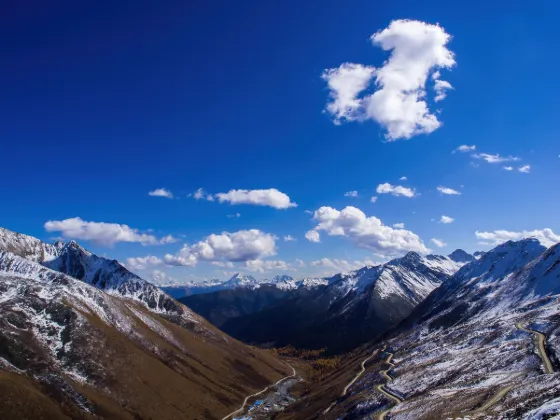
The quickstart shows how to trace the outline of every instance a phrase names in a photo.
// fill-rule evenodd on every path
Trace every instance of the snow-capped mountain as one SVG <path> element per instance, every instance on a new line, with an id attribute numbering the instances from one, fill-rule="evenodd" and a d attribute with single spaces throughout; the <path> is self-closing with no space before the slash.
<path id="1" fill-rule="evenodd" d="M 150 418 L 167 419 L 192 417 L 203 418 L 209 406 L 221 417 L 232 410 L 246 395 L 285 375 L 286 365 L 270 356 L 231 339 L 184 306 L 175 302 L 180 316 L 146 307 L 146 301 L 114 292 L 108 293 L 93 285 L 48 268 L 33 260 L 44 260 L 40 243 L 33 242 L 36 253 L 22 252 L 33 259 L 27 259 L 7 251 L 0 251 L 0 375 L 3 395 L 9 396 L 0 409 L 3 418 L 71 418 L 75 419 L 106 418 L 108 412 L 112 418 Z M 120 276 L 115 284 L 122 284 Z"/>
<path id="2" fill-rule="evenodd" d="M 129 271 L 117 261 L 96 256 L 83 248 L 74 241 L 63 243 L 59 241 L 52 245 L 44 243 L 36 238 L 0 228 L 0 250 L 13 253 L 34 262 L 38 262 L 47 267 L 88 283 L 108 293 L 113 294 L 140 301 L 151 310 L 172 315 L 182 315 L 184 310 L 171 298 L 157 287 L 134 274 Z"/>
<path id="3" fill-rule="evenodd" d="M 229 279 L 225 281 L 221 281 L 216 279 L 200 282 L 188 282 L 182 285 L 166 286 L 160 288 L 175 298 L 180 298 L 200 294 L 211 293 L 223 290 L 231 290 L 241 288 L 245 288 L 253 290 L 257 289 L 264 285 L 272 286 L 280 290 L 296 290 L 300 288 L 308 290 L 328 284 L 328 279 L 314 278 L 304 278 L 297 281 L 290 276 L 286 275 L 278 275 L 270 279 L 257 280 L 251 275 L 236 273 Z"/>
<path id="4" fill-rule="evenodd" d="M 356 346 L 383 332 L 403 319 L 434 290 L 449 279 L 472 258 L 463 251 L 457 251 L 449 256 L 429 255 L 425 257 L 411 251 L 404 256 L 376 266 L 367 266 L 351 272 L 338 274 L 320 282 L 323 287 L 317 287 L 308 293 L 293 295 L 289 298 L 259 312 L 230 319 L 223 326 L 223 330 L 236 337 L 254 343 L 274 343 L 279 346 L 291 344 L 309 348 L 326 347 L 339 350 Z M 278 325 L 279 318 L 283 320 L 282 325 Z"/>
<path id="5" fill-rule="evenodd" d="M 344 415 L 356 417 L 372 417 L 388 408 L 391 419 L 434 418 L 460 418 L 541 419 L 548 418 L 545 414 L 559 414 L 559 404 L 548 404 L 560 395 L 560 376 L 556 372 L 560 367 L 560 326 L 558 322 L 560 315 L 560 244 L 547 248 L 534 238 L 515 242 L 510 241 L 500 245 L 467 264 L 422 302 L 402 324 L 379 343 L 373 343 L 373 348 L 386 349 L 392 353 L 395 366 L 391 371 L 392 380 L 385 385 L 386 389 L 404 401 L 396 405 L 375 389 L 380 377 L 367 373 L 354 385 L 352 400 L 328 413 L 333 419 Z M 531 330 L 540 332 L 542 337 L 537 340 Z"/>

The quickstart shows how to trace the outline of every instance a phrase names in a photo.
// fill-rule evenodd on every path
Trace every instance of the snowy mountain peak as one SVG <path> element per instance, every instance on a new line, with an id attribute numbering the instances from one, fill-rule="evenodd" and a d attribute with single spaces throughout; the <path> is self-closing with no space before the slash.
<path id="1" fill-rule="evenodd" d="M 463 263 L 467 263 L 472 261 L 476 258 L 474 256 L 461 249 L 457 249 L 447 256 L 447 257 L 456 262 Z"/>
<path id="2" fill-rule="evenodd" d="M 293 278 L 291 276 L 287 275 L 277 275 L 272 278 L 271 283 L 288 282 L 293 280 Z"/>

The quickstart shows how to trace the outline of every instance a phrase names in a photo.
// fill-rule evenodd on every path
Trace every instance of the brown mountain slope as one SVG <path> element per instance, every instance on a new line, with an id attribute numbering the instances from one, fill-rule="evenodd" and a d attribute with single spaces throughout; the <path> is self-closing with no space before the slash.
<path id="1" fill-rule="evenodd" d="M 105 293 L 87 284 L 12 254 L 0 252 L 0 392 L 3 397 L 0 401 L 0 418 L 37 419 L 65 418 L 80 419 L 98 418 L 117 419 L 220 419 L 240 405 L 245 396 L 291 373 L 291 369 L 277 358 L 232 339 L 186 309 L 181 317 L 155 313 L 140 302 Z"/>

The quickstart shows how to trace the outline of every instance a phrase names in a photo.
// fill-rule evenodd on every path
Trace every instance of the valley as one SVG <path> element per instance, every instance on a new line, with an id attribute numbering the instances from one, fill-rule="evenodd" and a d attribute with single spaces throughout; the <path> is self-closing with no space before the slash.
<path id="1" fill-rule="evenodd" d="M 476 258 L 461 251 L 445 256 L 409 254 L 377 266 L 369 266 L 304 286 L 287 277 L 263 283 L 236 277 L 237 286 L 189 296 L 178 302 L 116 262 L 93 255 L 74 242 L 52 245 L 3 229 L 0 233 L 0 370 L 5 381 L 16 386 L 0 409 L 2 416 L 28 416 L 41 409 L 52 418 L 132 418 L 136 417 L 231 419 L 417 419 L 477 417 L 512 419 L 556 410 L 555 400 L 560 398 L 559 350 L 560 340 L 560 245 L 547 248 L 531 239 L 503 244 Z M 32 390 L 33 400 L 23 399 L 23 389 Z M 222 331 L 201 315 L 213 320 Z"/>

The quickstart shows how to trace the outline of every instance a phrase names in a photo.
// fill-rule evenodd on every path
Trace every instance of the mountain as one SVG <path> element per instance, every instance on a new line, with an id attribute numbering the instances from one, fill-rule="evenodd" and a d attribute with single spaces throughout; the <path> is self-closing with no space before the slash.
<path id="1" fill-rule="evenodd" d="M 310 292 L 328 284 L 328 279 L 321 279 L 305 278 L 297 281 L 286 275 L 274 276 L 271 280 L 263 280 L 255 286 L 252 282 L 247 286 L 230 287 L 214 292 L 189 295 L 178 300 L 183 303 L 218 327 L 222 326 L 231 319 L 255 314 L 289 299 L 308 296 Z"/>
<path id="2" fill-rule="evenodd" d="M 59 241 L 52 245 L 44 243 L 37 239 L 32 237 L 0 228 L 0 250 L 6 251 L 41 264 L 47 267 L 88 283 L 108 293 L 118 295 L 139 301 L 152 310 L 173 315 L 181 315 L 183 310 L 174 300 L 164 293 L 160 289 L 129 271 L 117 261 L 99 257 L 84 249 L 74 241 L 66 243 Z"/>
<path id="3" fill-rule="evenodd" d="M 232 290 L 240 288 L 245 288 L 251 290 L 255 290 L 265 285 L 272 286 L 281 290 L 294 290 L 300 288 L 309 289 L 328 284 L 328 279 L 310 278 L 304 278 L 300 280 L 294 280 L 291 276 L 285 275 L 277 275 L 270 280 L 266 279 L 262 280 L 256 280 L 253 276 L 237 273 L 226 281 L 221 281 L 216 279 L 203 282 L 189 282 L 182 285 L 178 285 L 163 287 L 161 289 L 172 296 L 178 299 L 194 295 L 211 293 L 224 290 Z"/>
<path id="4" fill-rule="evenodd" d="M 560 413 L 560 375 L 556 374 L 560 367 L 560 311 L 558 304 L 560 289 L 560 243 L 548 249 L 535 239 L 526 239 L 519 241 L 509 241 L 483 254 L 463 267 L 453 276 L 430 294 L 399 326 L 371 344 L 370 351 L 382 350 L 369 366 L 378 366 L 388 355 L 392 355 L 394 366 L 390 371 L 391 381 L 374 373 L 380 370 L 367 368 L 366 372 L 351 390 L 353 398 L 336 401 L 326 418 L 333 419 L 343 415 L 349 418 L 363 418 L 375 416 L 387 409 L 391 419 L 432 418 L 461 418 L 540 419 L 551 418 Z M 403 400 L 397 404 L 376 390 L 379 384 L 384 384 L 385 390 Z"/>
<path id="5" fill-rule="evenodd" d="M 320 287 L 305 295 L 294 294 L 281 301 L 258 312 L 243 316 L 236 316 L 225 322 L 221 327 L 227 333 L 246 342 L 253 344 L 281 346 L 288 345 L 309 348 L 320 348 L 327 347 L 334 352 L 340 352 L 354 347 L 382 333 L 403 319 L 435 289 L 450 278 L 468 259 L 464 252 L 457 252 L 446 257 L 433 255 L 423 257 L 411 251 L 403 257 L 378 266 L 367 266 L 355 271 L 335 275 L 327 280 L 328 285 Z"/>
<path id="6" fill-rule="evenodd" d="M 1 229 L 0 235 L 0 330 L 0 418 L 90 419 L 95 418 L 122 419 L 155 418 L 159 419 L 196 418 L 220 419 L 239 405 L 245 396 L 292 372 L 290 368 L 268 353 L 246 346 L 224 334 L 195 313 L 112 261 L 91 254 L 74 243 L 49 246 L 33 238 Z M 82 278 L 82 280 L 45 266 L 46 264 Z"/>

